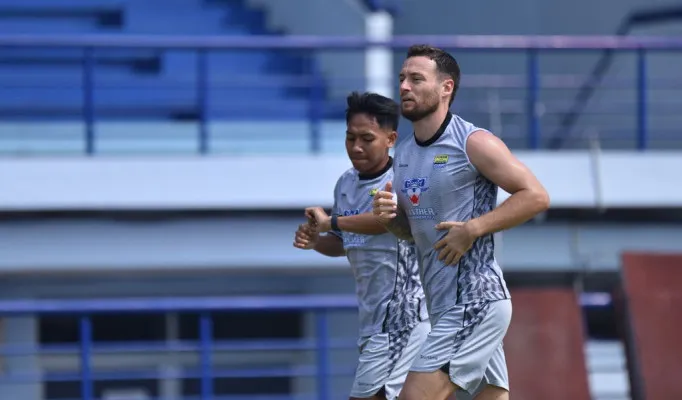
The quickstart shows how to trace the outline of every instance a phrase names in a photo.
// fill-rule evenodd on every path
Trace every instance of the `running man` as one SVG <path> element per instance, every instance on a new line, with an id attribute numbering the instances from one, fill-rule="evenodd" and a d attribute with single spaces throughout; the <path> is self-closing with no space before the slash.
<path id="1" fill-rule="evenodd" d="M 293 246 L 303 249 L 313 249 L 324 255 L 333 257 L 346 256 L 354 274 L 359 305 L 359 361 L 350 395 L 350 399 L 397 399 L 409 370 L 430 329 L 415 251 L 410 239 L 402 240 L 389 233 L 372 212 L 373 195 L 393 179 L 393 161 L 389 154 L 396 141 L 400 113 L 398 104 L 391 99 L 372 93 L 361 94 L 354 92 L 347 98 L 346 123 L 346 149 L 353 166 L 338 179 L 334 192 L 334 204 L 331 217 L 318 207 L 305 209 L 309 223 L 299 226 Z"/>
<path id="2" fill-rule="evenodd" d="M 549 195 L 530 170 L 514 156 L 503 142 L 488 131 L 475 126 L 449 111 L 459 85 L 460 69 L 455 59 L 443 50 L 425 45 L 417 45 L 409 49 L 400 74 L 401 114 L 413 123 L 414 138 L 403 142 L 395 149 L 394 180 L 375 196 L 373 212 L 396 237 L 413 238 L 416 245 L 432 329 L 408 375 L 400 398 L 406 400 L 443 400 L 455 392 L 457 400 L 509 400 L 508 372 L 502 344 L 511 319 L 512 309 L 509 291 L 494 255 L 493 234 L 522 224 L 549 207 Z M 498 186 L 512 195 L 496 208 Z"/>

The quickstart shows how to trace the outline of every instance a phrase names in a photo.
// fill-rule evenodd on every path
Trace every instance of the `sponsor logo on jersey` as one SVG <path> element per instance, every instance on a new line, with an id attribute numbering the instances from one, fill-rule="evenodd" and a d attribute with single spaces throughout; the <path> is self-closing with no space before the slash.
<path id="1" fill-rule="evenodd" d="M 368 238 L 366 235 L 344 232 L 343 237 L 344 247 L 345 249 L 356 248 L 362 247 L 366 245 Z"/>
<path id="2" fill-rule="evenodd" d="M 352 210 L 343 210 L 342 215 L 345 216 L 349 216 L 356 215 L 360 214 L 360 213 L 359 209 L 354 209 Z"/>
<path id="3" fill-rule="evenodd" d="M 434 157 L 433 164 L 434 168 L 440 168 L 444 167 L 447 163 L 448 162 L 449 156 L 445 154 L 440 154 L 442 155 L 437 155 Z"/>
<path id="4" fill-rule="evenodd" d="M 408 218 L 415 219 L 429 220 L 436 219 L 436 212 L 430 207 L 423 208 L 421 207 L 411 208 L 411 209 L 407 210 L 407 214 Z"/>
<path id="5" fill-rule="evenodd" d="M 372 189 L 369 192 L 370 197 L 374 197 L 378 191 L 378 189 L 376 188 Z"/>

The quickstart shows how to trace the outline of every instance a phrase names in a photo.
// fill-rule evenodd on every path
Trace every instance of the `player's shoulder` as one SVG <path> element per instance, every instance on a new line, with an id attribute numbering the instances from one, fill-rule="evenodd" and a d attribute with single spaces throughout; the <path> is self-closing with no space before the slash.
<path id="1" fill-rule="evenodd" d="M 448 132 L 452 134 L 461 135 L 468 135 L 477 130 L 481 129 L 473 123 L 467 120 L 456 114 L 452 114 L 451 120 L 446 130 Z"/>
<path id="2" fill-rule="evenodd" d="M 342 184 L 347 181 L 356 179 L 357 175 L 358 174 L 356 169 L 352 167 L 342 173 L 337 180 L 337 186 Z"/>
<path id="3" fill-rule="evenodd" d="M 452 117 L 450 123 L 451 125 L 460 126 L 465 126 L 467 127 L 474 126 L 476 125 L 467 120 L 459 114 L 451 113 Z"/>
<path id="4" fill-rule="evenodd" d="M 468 139 L 473 133 L 481 131 L 490 133 L 487 129 L 480 127 L 473 123 L 453 113 L 452 119 L 446 131 L 448 137 L 452 144 L 456 147 L 464 149 Z"/>

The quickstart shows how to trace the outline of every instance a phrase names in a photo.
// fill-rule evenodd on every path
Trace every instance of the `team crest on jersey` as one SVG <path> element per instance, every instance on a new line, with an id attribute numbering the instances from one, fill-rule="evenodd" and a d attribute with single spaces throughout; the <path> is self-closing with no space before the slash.
<path id="1" fill-rule="evenodd" d="M 410 202 L 413 207 L 418 207 L 420 203 L 422 193 L 428 190 L 427 182 L 427 178 L 418 178 L 406 179 L 404 182 L 404 186 L 401 191 L 406 194 Z"/>
<path id="2" fill-rule="evenodd" d="M 449 156 L 445 154 L 440 154 L 442 155 L 437 155 L 434 157 L 433 164 L 434 168 L 443 168 L 447 164 L 449 157 Z"/>

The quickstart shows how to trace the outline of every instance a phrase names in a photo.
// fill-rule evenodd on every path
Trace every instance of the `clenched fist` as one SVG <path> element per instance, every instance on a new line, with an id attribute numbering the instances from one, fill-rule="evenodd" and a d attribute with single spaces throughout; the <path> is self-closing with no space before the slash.
<path id="1" fill-rule="evenodd" d="M 327 232 L 331 230 L 331 217 L 325 212 L 323 208 L 319 207 L 310 207 L 305 209 L 305 215 L 308 220 L 310 225 L 314 227 L 317 233 L 323 233 Z"/>
<path id="2" fill-rule="evenodd" d="M 380 191 L 375 194 L 373 204 L 373 213 L 384 224 L 389 222 L 397 216 L 397 196 L 392 191 L 392 183 L 388 181 L 383 191 Z"/>
<path id="3" fill-rule="evenodd" d="M 319 236 L 315 228 L 308 223 L 299 225 L 298 229 L 295 234 L 295 238 L 293 246 L 297 248 L 307 250 L 314 249 L 317 243 Z"/>

